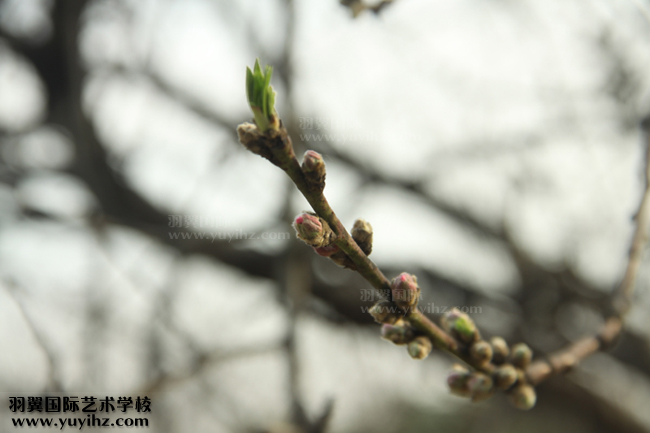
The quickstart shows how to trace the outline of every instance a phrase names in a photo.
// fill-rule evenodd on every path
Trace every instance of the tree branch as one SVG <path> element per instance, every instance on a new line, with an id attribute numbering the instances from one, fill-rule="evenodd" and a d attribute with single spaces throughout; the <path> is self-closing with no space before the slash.
<path id="1" fill-rule="evenodd" d="M 354 264 L 355 270 L 373 286 L 382 298 L 391 300 L 391 284 L 375 264 L 363 251 L 348 232 L 327 201 L 322 188 L 316 188 L 307 179 L 294 153 L 290 138 L 285 128 L 281 127 L 279 131 L 267 130 L 265 134 L 260 134 L 257 128 L 252 124 L 246 123 L 239 126 L 238 130 L 241 142 L 250 150 L 268 159 L 283 170 L 291 179 L 319 216 L 326 221 L 336 237 L 334 242 L 349 258 Z M 405 317 L 411 325 L 428 337 L 439 348 L 453 355 L 471 365 L 477 370 L 492 373 L 496 367 L 490 363 L 479 363 L 471 358 L 465 345 L 444 331 L 416 309 L 409 309 Z"/>
<path id="2" fill-rule="evenodd" d="M 7 287 L 7 292 L 14 300 L 24 320 L 37 344 L 47 359 L 48 369 L 48 381 L 45 391 L 60 392 L 64 390 L 61 380 L 60 374 L 59 361 L 53 350 L 48 343 L 46 338 L 34 322 L 19 294 L 15 293 L 19 290 L 17 283 L 11 280 L 5 280 Z"/>
<path id="3" fill-rule="evenodd" d="M 554 375 L 566 372 L 584 359 L 597 351 L 609 348 L 621 333 L 623 320 L 630 307 L 639 270 L 644 254 L 647 238 L 648 227 L 650 223 L 650 133 L 646 138 L 647 144 L 644 171 L 645 186 L 642 199 L 635 217 L 636 223 L 630 250 L 629 257 L 624 276 L 613 295 L 612 302 L 615 312 L 611 317 L 607 318 L 603 326 L 596 335 L 579 340 L 566 348 L 549 355 L 546 360 L 539 360 L 530 365 L 526 372 L 529 381 L 535 385 Z"/>
<path id="4" fill-rule="evenodd" d="M 447 333 L 432 322 L 416 308 L 420 289 L 414 285 L 418 281 L 406 276 L 400 280 L 406 285 L 401 289 L 416 293 L 415 302 L 404 303 L 396 302 L 407 324 L 428 338 L 436 347 L 457 357 L 478 371 L 492 375 L 500 389 L 509 389 L 517 382 L 517 387 L 510 393 L 513 404 L 521 409 L 530 409 L 535 403 L 535 392 L 531 385 L 536 385 L 552 375 L 564 372 L 597 350 L 609 347 L 621 332 L 623 315 L 627 312 L 642 257 L 650 214 L 650 149 L 647 151 L 645 193 L 637 215 L 637 223 L 627 269 L 615 296 L 616 314 L 608 318 L 597 335 L 580 340 L 543 360 L 529 364 L 533 354 L 525 344 L 514 346 L 511 355 L 505 341 L 489 344 L 480 341 L 480 336 L 469 316 L 449 315 L 446 320 L 462 321 L 461 326 L 446 324 Z M 319 155 L 312 151 L 306 152 L 302 167 L 296 158 L 288 132 L 282 124 L 262 131 L 255 124 L 245 123 L 238 127 L 239 140 L 248 150 L 265 158 L 285 171 L 321 219 L 322 223 L 306 214 L 296 219 L 298 235 L 321 255 L 326 255 L 345 267 L 355 270 L 369 282 L 383 298 L 392 301 L 395 295 L 395 280 L 391 284 L 347 231 L 323 195 L 325 171 L 324 163 Z M 491 395 L 493 389 L 492 381 L 486 382 L 486 391 L 482 396 L 476 393 L 477 387 L 470 391 L 464 388 L 475 377 L 458 370 L 456 376 L 450 376 L 450 386 L 456 382 L 456 392 L 463 395 L 471 395 L 473 399 Z M 512 242 L 506 230 L 494 231 L 480 227 L 486 232 L 503 240 L 509 247 L 519 266 L 527 265 L 526 255 Z M 386 337 L 397 344 L 405 344 L 414 339 L 406 328 L 392 329 L 393 337 L 387 336 L 391 329 L 384 327 Z M 380 322 L 390 324 L 400 321 L 377 311 L 372 315 Z M 426 357 L 429 349 L 415 348 L 409 351 L 414 358 L 421 359 L 421 349 Z M 507 373 L 499 366 L 507 356 L 518 370 L 509 365 Z M 346 257 L 342 260 L 323 248 L 338 248 Z M 493 351 L 500 351 L 500 362 L 492 363 Z M 500 373 L 502 381 L 502 387 L 498 385 Z"/>

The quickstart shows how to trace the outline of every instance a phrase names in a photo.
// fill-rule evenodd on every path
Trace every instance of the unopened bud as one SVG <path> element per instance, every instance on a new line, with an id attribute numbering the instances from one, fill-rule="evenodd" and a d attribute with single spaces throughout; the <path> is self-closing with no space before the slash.
<path id="1" fill-rule="evenodd" d="M 411 328 L 404 326 L 396 325 L 384 324 L 381 329 L 381 337 L 397 345 L 404 345 L 410 342 L 413 338 L 413 332 Z"/>
<path id="2" fill-rule="evenodd" d="M 355 222 L 351 232 L 353 238 L 360 248 L 366 255 L 370 255 L 372 251 L 373 234 L 373 230 L 371 225 L 366 221 L 362 219 L 357 219 Z"/>
<path id="3" fill-rule="evenodd" d="M 251 123 L 246 122 L 239 125 L 237 129 L 239 141 L 250 151 L 256 154 L 261 155 L 266 148 L 261 144 L 259 130 L 256 125 Z"/>
<path id="4" fill-rule="evenodd" d="M 471 343 L 478 340 L 480 336 L 475 324 L 469 316 L 456 308 L 454 308 L 442 316 L 441 323 L 444 329 L 465 343 Z"/>
<path id="5" fill-rule="evenodd" d="M 502 390 L 506 390 L 516 383 L 518 379 L 518 373 L 514 366 L 510 364 L 504 364 L 497 368 L 494 373 L 494 380 L 496 387 Z"/>
<path id="6" fill-rule="evenodd" d="M 506 341 L 501 337 L 496 336 L 489 339 L 493 349 L 493 362 L 497 364 L 501 364 L 505 362 L 508 358 L 510 350 Z"/>
<path id="7" fill-rule="evenodd" d="M 420 336 L 411 341 L 408 345 L 408 352 L 410 356 L 414 359 L 420 360 L 426 358 L 432 350 L 432 344 L 430 339 L 424 336 Z"/>
<path id="8" fill-rule="evenodd" d="M 377 303 L 369 309 L 369 313 L 372 315 L 376 322 L 384 324 L 394 324 L 403 316 L 399 312 L 398 307 L 394 303 L 390 301 L 385 300 Z"/>
<path id="9" fill-rule="evenodd" d="M 472 398 L 472 401 L 476 402 L 484 400 L 488 398 L 494 394 L 493 381 L 491 377 L 483 373 L 479 372 L 473 372 L 467 384 L 469 390 Z"/>
<path id="10" fill-rule="evenodd" d="M 471 377 L 471 373 L 466 369 L 460 366 L 455 365 L 452 371 L 448 374 L 447 381 L 451 393 L 463 397 L 471 397 L 471 392 L 469 388 L 468 383 Z"/>
<path id="11" fill-rule="evenodd" d="M 493 354 L 492 346 L 488 342 L 484 341 L 476 341 L 470 348 L 470 354 L 473 359 L 479 364 L 484 364 L 490 362 L 492 358 Z"/>
<path id="12" fill-rule="evenodd" d="M 413 275 L 406 273 L 402 273 L 391 281 L 391 288 L 393 300 L 399 307 L 406 310 L 418 304 L 420 293 L 420 289 L 417 284 L 417 278 Z"/>
<path id="13" fill-rule="evenodd" d="M 519 343 L 513 346 L 511 354 L 511 361 L 514 366 L 524 369 L 529 365 L 532 359 L 533 355 L 532 351 L 529 346 L 524 343 Z"/>
<path id="14" fill-rule="evenodd" d="M 295 218 L 294 225 L 299 237 L 305 240 L 312 240 L 322 235 L 323 228 L 319 218 L 308 213 L 304 213 Z"/>
<path id="15" fill-rule="evenodd" d="M 325 164 L 321 155 L 313 150 L 309 150 L 304 155 L 302 165 L 302 170 L 305 176 L 310 183 L 318 185 L 322 189 L 324 186 L 326 171 Z"/>
<path id="16" fill-rule="evenodd" d="M 527 384 L 522 384 L 517 386 L 508 393 L 509 400 L 513 406 L 519 409 L 524 410 L 528 410 L 535 406 L 536 400 L 536 393 L 534 389 L 531 385 Z"/>
<path id="17" fill-rule="evenodd" d="M 329 246 L 332 242 L 334 238 L 334 235 L 328 224 L 324 220 L 313 214 L 305 212 L 298 216 L 294 221 L 294 227 L 299 238 L 312 247 L 316 248 Z"/>

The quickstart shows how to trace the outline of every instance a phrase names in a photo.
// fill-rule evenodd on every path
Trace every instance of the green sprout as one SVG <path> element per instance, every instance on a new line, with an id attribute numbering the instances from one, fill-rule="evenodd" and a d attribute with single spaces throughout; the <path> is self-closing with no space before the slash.
<path id="1" fill-rule="evenodd" d="M 260 131 L 264 132 L 269 128 L 277 130 L 279 127 L 279 119 L 275 110 L 275 92 L 270 84 L 273 68 L 267 65 L 263 73 L 259 63 L 259 59 L 256 59 L 253 71 L 248 67 L 246 73 L 246 86 L 248 102 L 254 115 L 255 122 Z"/>

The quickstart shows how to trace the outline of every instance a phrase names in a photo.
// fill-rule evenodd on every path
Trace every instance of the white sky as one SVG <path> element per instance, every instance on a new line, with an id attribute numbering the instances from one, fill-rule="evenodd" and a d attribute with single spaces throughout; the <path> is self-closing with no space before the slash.
<path id="1" fill-rule="evenodd" d="M 641 139 L 637 131 L 621 131 L 616 116 L 619 110 L 603 92 L 606 61 L 595 40 L 608 28 L 617 54 L 639 73 L 640 93 L 633 98 L 641 115 L 649 108 L 650 24 L 633 0 L 461 1 L 398 0 L 379 17 L 365 15 L 353 21 L 336 0 L 297 0 L 294 103 L 298 116 L 331 121 L 339 126 L 325 131 L 336 148 L 396 178 L 423 181 L 428 190 L 496 224 L 505 218 L 524 247 L 549 267 L 568 260 L 586 278 L 606 290 L 621 276 L 632 227 L 630 218 L 640 195 Z M 285 32 L 279 1 L 244 1 L 225 6 L 206 1 L 149 0 L 128 2 L 135 12 L 128 22 L 118 13 L 96 16 L 84 32 L 81 47 L 91 69 L 85 102 L 109 151 L 141 194 L 170 213 L 214 216 L 228 230 L 260 230 L 272 224 L 281 207 L 286 182 L 281 172 L 260 158 L 247 153 L 223 131 L 194 117 L 176 102 L 158 92 L 141 73 L 149 68 L 231 122 L 247 121 L 243 71 L 260 54 L 246 44 L 243 23 L 254 23 L 266 52 L 277 52 Z M 42 326 L 69 323 L 68 329 L 48 330 L 69 366 L 82 365 L 84 352 L 74 341 L 82 333 L 78 307 L 95 298 L 112 307 L 105 351 L 118 358 L 104 364 L 114 387 L 135 387 L 142 376 L 133 365 L 142 354 L 137 328 L 146 325 L 146 312 L 164 285 L 164 273 L 175 256 L 129 231 L 111 230 L 107 250 L 79 220 L 94 206 L 82 184 L 52 171 L 66 162 L 65 140 L 45 128 L 52 146 L 19 140 L 11 153 L 19 165 L 21 152 L 53 152 L 18 189 L 17 197 L 0 189 L 3 212 L 0 239 L 1 272 L 26 287 Z M 516 282 L 515 270 L 503 251 L 468 234 L 449 219 L 407 195 L 389 189 L 360 187 L 358 176 L 341 165 L 330 164 L 326 194 L 346 224 L 361 216 L 375 226 L 374 257 L 380 265 L 418 263 L 490 293 L 509 291 Z M 248 279 L 224 267 L 195 258 L 182 265 L 174 318 L 206 347 L 231 347 L 239 341 L 279 338 L 285 324 L 283 313 L 269 291 L 269 283 Z M 356 382 L 331 390 L 330 384 L 350 381 L 355 361 L 321 377 L 323 357 L 340 360 L 353 355 L 372 369 L 379 368 L 354 345 L 370 345 L 400 366 L 412 366 L 403 352 L 361 334 L 349 336 L 306 318 L 301 337 L 307 344 L 306 371 L 314 373 L 305 398 L 316 411 L 327 393 L 344 398 Z M 31 128 L 42 116 L 44 99 L 31 68 L 0 45 L 0 124 L 18 134 Z M 0 289 L 0 332 L 0 339 L 17 349 L 0 351 L 0 371 L 12 373 L 0 379 L 0 389 L 38 386 L 46 377 L 16 368 L 16 362 L 42 363 L 33 346 L 20 344 L 28 333 L 13 302 Z M 226 338 L 203 330 L 223 327 L 222 318 L 210 313 L 231 296 L 234 310 L 260 304 L 248 328 Z M 260 417 L 276 418 L 284 400 L 278 375 L 284 365 L 275 355 L 260 364 L 276 374 L 270 395 L 241 397 L 246 404 L 274 400 L 278 404 Z M 17 203 L 25 203 L 70 220 L 64 226 L 15 221 Z M 444 395 L 438 365 L 414 368 L 404 380 L 405 391 L 424 381 Z M 352 422 L 356 408 L 352 400 L 337 412 L 335 423 Z M 83 382 L 84 375 L 70 367 L 65 376 L 69 387 Z M 280 116 L 287 101 L 276 79 Z M 382 370 L 380 388 L 398 377 Z M 295 212 L 308 208 L 303 200 L 295 198 Z M 128 74 L 110 74 L 116 64 L 128 70 Z"/>

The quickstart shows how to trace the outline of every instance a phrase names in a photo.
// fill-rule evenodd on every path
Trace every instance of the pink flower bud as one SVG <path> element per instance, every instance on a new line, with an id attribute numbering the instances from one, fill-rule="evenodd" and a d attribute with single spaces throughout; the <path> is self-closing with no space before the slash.
<path id="1" fill-rule="evenodd" d="M 303 169 L 309 171 L 315 171 L 320 170 L 324 166 L 324 162 L 321 155 L 315 151 L 309 150 L 304 154 L 303 161 Z"/>
<path id="2" fill-rule="evenodd" d="M 305 212 L 295 218 L 293 225 L 299 238 L 309 245 L 315 248 L 327 247 L 331 245 L 335 236 L 326 221 L 311 213 Z M 337 251 L 331 251 L 323 250 L 322 252 L 329 254 L 335 253 Z"/>
<path id="3" fill-rule="evenodd" d="M 325 164 L 321 155 L 313 150 L 309 150 L 304 155 L 302 165 L 302 170 L 308 181 L 319 186 L 322 190 L 324 186 L 326 172 L 325 168 Z"/>
<path id="4" fill-rule="evenodd" d="M 417 280 L 415 276 L 407 273 L 402 273 L 391 281 L 391 286 L 393 301 L 401 308 L 407 310 L 417 304 L 419 300 L 420 290 L 417 284 Z"/>
<path id="5" fill-rule="evenodd" d="M 318 217 L 311 215 L 307 213 L 303 213 L 297 217 L 294 222 L 294 226 L 298 234 L 298 236 L 306 240 L 311 240 L 316 238 L 322 234 L 322 230 L 323 228 Z"/>

